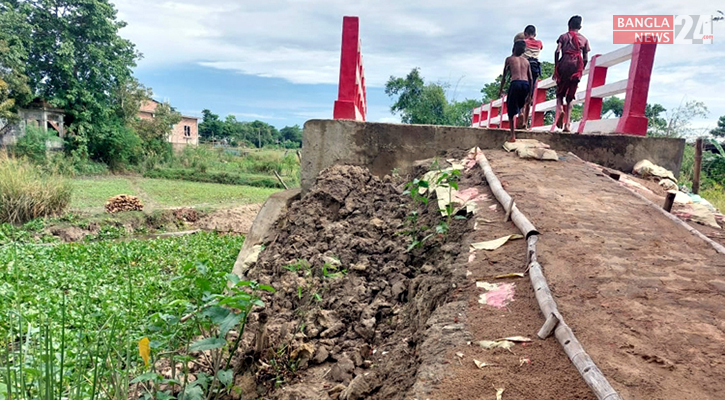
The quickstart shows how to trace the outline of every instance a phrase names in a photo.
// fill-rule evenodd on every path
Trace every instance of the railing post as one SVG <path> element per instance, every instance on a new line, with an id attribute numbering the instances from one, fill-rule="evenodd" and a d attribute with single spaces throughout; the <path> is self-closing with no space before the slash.
<path id="1" fill-rule="evenodd" d="M 535 87 L 532 102 L 532 109 L 531 113 L 532 117 L 532 122 L 531 127 L 544 126 L 544 112 L 536 112 L 536 105 L 542 103 L 546 101 L 546 89 L 540 89 L 538 86 L 540 80 L 535 81 Z"/>
<path id="2" fill-rule="evenodd" d="M 489 104 L 489 113 L 488 117 L 487 126 L 489 128 L 491 128 L 491 119 L 497 117 L 499 114 L 499 110 L 493 106 L 493 99 Z"/>
<path id="3" fill-rule="evenodd" d="M 616 133 L 620 133 L 645 136 L 647 132 L 647 118 L 645 114 L 650 81 L 654 60 L 656 44 L 634 44 L 630 67 L 622 116 L 617 124 Z"/>
<path id="4" fill-rule="evenodd" d="M 501 105 L 499 116 L 499 120 L 500 122 L 498 126 L 499 128 L 508 129 L 509 125 L 512 121 L 503 121 L 503 117 L 508 114 L 507 113 L 507 105 L 506 101 L 507 95 L 504 95 L 501 99 L 502 104 Z"/>
<path id="5" fill-rule="evenodd" d="M 472 111 L 472 125 L 470 126 L 474 127 L 478 125 L 482 114 L 482 106 L 480 106 L 479 111 L 480 112 L 476 113 L 476 109 L 475 107 Z"/>
<path id="6" fill-rule="evenodd" d="M 359 25 L 359 21 L 358 17 L 349 17 L 347 16 L 343 18 L 343 26 L 340 71 L 338 93 L 338 99 L 334 104 L 334 109 L 333 113 L 334 119 L 340 119 L 365 120 L 366 108 L 366 93 L 364 85 L 364 71 L 362 67 L 362 58 L 360 52 Z"/>
<path id="7" fill-rule="evenodd" d="M 483 126 L 485 120 L 487 126 L 488 123 L 488 119 L 489 111 L 484 111 L 484 106 L 482 103 L 481 106 L 480 111 L 479 126 Z"/>
<path id="8" fill-rule="evenodd" d="M 598 54 L 591 58 L 589 71 L 583 111 L 581 120 L 578 127 L 578 133 L 583 133 L 587 121 L 592 120 L 597 120 L 601 119 L 601 114 L 603 102 L 603 98 L 592 98 L 592 89 L 604 85 L 606 81 L 606 77 L 608 68 L 597 66 L 597 59 L 602 55 Z"/>

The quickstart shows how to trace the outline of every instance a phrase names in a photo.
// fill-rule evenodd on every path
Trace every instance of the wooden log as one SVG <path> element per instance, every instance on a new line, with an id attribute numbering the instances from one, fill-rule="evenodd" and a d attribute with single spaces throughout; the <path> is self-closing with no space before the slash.
<path id="1" fill-rule="evenodd" d="M 544 324 L 537 334 L 538 337 L 543 340 L 549 337 L 553 333 L 559 322 L 559 318 L 552 312 L 547 318 Z"/>
<path id="2" fill-rule="evenodd" d="M 477 156 L 477 162 L 484 172 L 485 177 L 493 194 L 506 211 L 511 213 L 511 219 L 517 227 L 524 235 L 527 238 L 532 235 L 537 235 L 539 233 L 527 218 L 520 212 L 514 203 L 511 207 L 512 202 L 512 198 L 503 188 L 500 182 L 494 173 L 485 155 L 481 154 Z M 506 209 L 509 205 L 511 209 Z"/>
<path id="3" fill-rule="evenodd" d="M 692 193 L 699 194 L 700 180 L 701 165 L 702 155 L 703 142 L 702 138 L 697 138 L 695 144 L 695 154 L 694 159 L 693 174 Z"/>
<path id="4" fill-rule="evenodd" d="M 663 209 L 669 213 L 671 213 L 671 212 L 674 202 L 676 196 L 676 192 L 668 192 L 666 198 L 665 202 L 663 206 Z"/>
<path id="5" fill-rule="evenodd" d="M 285 190 L 289 190 L 289 189 L 285 183 L 282 179 L 280 175 L 278 174 L 276 170 L 273 170 L 274 174 L 279 181 L 281 183 Z"/>

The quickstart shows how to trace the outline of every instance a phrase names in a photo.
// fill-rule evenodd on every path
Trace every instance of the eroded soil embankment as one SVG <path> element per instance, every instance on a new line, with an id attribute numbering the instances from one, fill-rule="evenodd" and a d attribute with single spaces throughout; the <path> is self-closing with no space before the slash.
<path id="1" fill-rule="evenodd" d="M 456 302 L 455 288 L 465 281 L 465 254 L 461 253 L 461 235 L 473 226 L 473 220 L 452 220 L 448 235 L 434 234 L 419 248 L 405 251 L 415 235 L 420 239 L 432 232 L 441 219 L 434 201 L 426 206 L 413 204 L 409 196 L 402 193 L 401 183 L 387 177 L 381 180 L 360 167 L 338 166 L 322 172 L 310 193 L 293 205 L 281 222 L 275 239 L 261 254 L 258 261 L 247 273 L 247 278 L 273 285 L 278 291 L 264 299 L 268 321 L 263 329 L 271 351 L 255 354 L 252 349 L 237 364 L 236 384 L 246 387 L 247 395 L 283 398 L 401 399 L 429 390 L 435 371 L 445 360 L 447 349 L 471 339 L 465 330 L 443 328 L 459 321 L 457 316 L 465 314 L 465 301 Z M 259 322 L 251 322 L 248 333 L 259 329 Z M 412 210 L 418 212 L 415 224 L 410 218 Z M 410 229 L 426 231 L 411 236 Z M 249 348 L 254 348 L 252 341 L 248 339 Z M 274 390 L 282 382 L 283 388 Z"/>

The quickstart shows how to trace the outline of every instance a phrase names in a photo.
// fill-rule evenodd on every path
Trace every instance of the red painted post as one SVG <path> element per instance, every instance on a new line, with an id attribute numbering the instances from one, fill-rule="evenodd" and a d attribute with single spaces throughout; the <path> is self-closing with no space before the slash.
<path id="1" fill-rule="evenodd" d="M 532 112 L 531 110 L 532 118 L 532 127 L 538 127 L 544 125 L 544 112 L 536 112 L 537 105 L 546 101 L 546 89 L 539 89 L 538 85 L 540 81 L 538 79 L 535 85 L 534 93 L 534 97 L 532 100 Z"/>
<path id="2" fill-rule="evenodd" d="M 479 126 L 483 126 L 484 121 L 486 121 L 486 123 L 488 123 L 488 119 L 489 111 L 484 111 L 483 107 L 485 106 L 482 104 L 481 103 L 481 108 L 479 120 Z"/>
<path id="3" fill-rule="evenodd" d="M 366 93 L 364 75 L 364 71 L 362 65 L 362 57 L 360 52 L 359 21 L 358 17 L 349 17 L 347 16 L 343 18 L 343 26 L 338 98 L 335 102 L 333 114 L 334 119 L 350 119 L 354 120 L 365 121 L 366 107 Z"/>
<path id="4" fill-rule="evenodd" d="M 507 108 L 506 97 L 508 96 L 505 96 L 501 98 L 502 104 L 500 110 L 500 116 L 499 120 L 500 122 L 498 126 L 500 128 L 507 129 L 509 128 L 509 124 L 515 122 L 513 121 L 503 121 L 503 117 L 508 114 L 507 113 Z"/>
<path id="5" fill-rule="evenodd" d="M 647 118 L 644 113 L 645 112 L 656 47 L 656 44 L 634 44 L 627 85 L 622 117 L 620 118 L 615 132 L 619 133 L 645 136 L 647 131 Z"/>
<path id="6" fill-rule="evenodd" d="M 602 55 L 598 54 L 593 56 L 590 62 L 590 67 L 588 77 L 588 83 L 586 91 L 582 118 L 578 127 L 578 133 L 583 133 L 587 121 L 592 120 L 597 120 L 601 119 L 601 114 L 603 99 L 601 98 L 592 98 L 592 89 L 604 85 L 606 81 L 606 77 L 608 68 L 604 67 L 596 66 L 597 59 Z"/>
<path id="7" fill-rule="evenodd" d="M 482 111 L 480 108 L 478 113 L 476 113 L 475 108 L 474 108 L 472 112 L 472 125 L 470 126 L 474 127 L 478 125 L 481 117 Z"/>
<path id="8" fill-rule="evenodd" d="M 493 127 L 492 126 L 491 120 L 499 115 L 499 111 L 498 108 L 494 108 L 493 103 L 493 101 L 490 101 L 489 106 L 489 112 L 487 126 L 489 128 Z"/>

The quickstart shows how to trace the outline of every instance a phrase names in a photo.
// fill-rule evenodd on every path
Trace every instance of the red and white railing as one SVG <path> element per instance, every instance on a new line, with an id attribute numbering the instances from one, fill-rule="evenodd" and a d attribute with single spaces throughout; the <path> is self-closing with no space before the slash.
<path id="1" fill-rule="evenodd" d="M 616 50 L 606 54 L 593 56 L 584 71 L 587 81 L 586 89 L 577 93 L 573 104 L 584 104 L 582 120 L 572 123 L 572 131 L 580 133 L 595 132 L 628 134 L 645 136 L 647 131 L 647 119 L 645 113 L 651 75 L 655 56 L 656 44 L 634 44 Z M 472 127 L 495 128 L 509 128 L 505 97 L 483 104 L 473 110 Z M 556 99 L 546 101 L 546 90 L 557 85 L 551 77 L 537 82 L 533 98 L 531 130 L 547 130 L 554 131 L 555 126 L 544 126 L 544 112 L 556 110 Z M 620 118 L 601 119 L 602 103 L 604 98 L 625 93 L 623 112 Z M 607 68 L 631 60 L 628 78 L 617 82 L 606 83 Z"/>
<path id="2" fill-rule="evenodd" d="M 365 121 L 367 108 L 365 81 L 362 56 L 361 51 L 361 42 L 359 36 L 359 21 L 358 17 L 351 17 L 345 16 L 343 20 L 342 42 L 338 98 L 335 102 L 333 114 L 334 119 L 348 119 L 361 121 Z"/>

